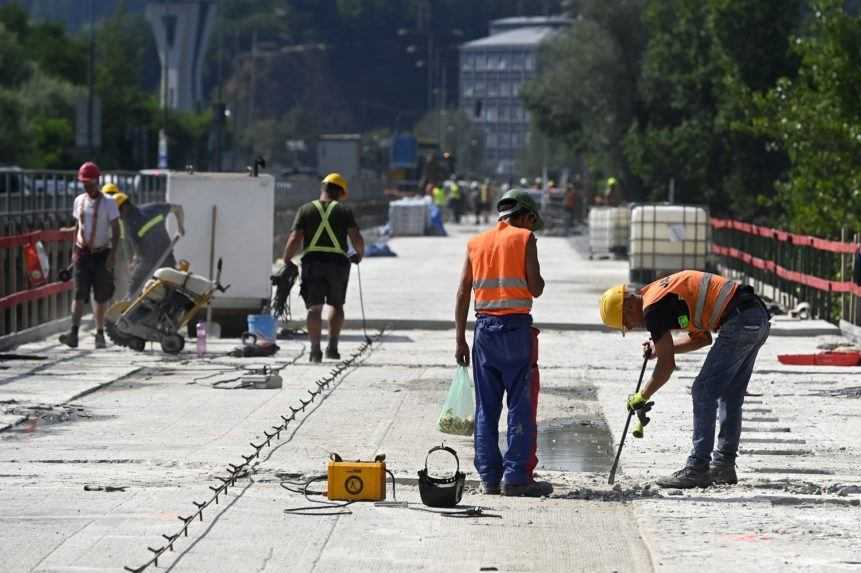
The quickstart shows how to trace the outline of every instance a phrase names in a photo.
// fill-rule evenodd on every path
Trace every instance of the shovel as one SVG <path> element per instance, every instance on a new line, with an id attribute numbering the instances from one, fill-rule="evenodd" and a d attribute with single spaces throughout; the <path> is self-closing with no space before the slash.
<path id="1" fill-rule="evenodd" d="M 210 254 L 209 275 L 211 280 L 216 271 L 215 264 L 215 246 L 216 234 L 217 212 L 217 206 L 213 205 L 212 210 L 211 232 L 210 241 Z M 206 333 L 208 338 L 221 338 L 221 324 L 212 321 L 212 304 L 207 305 L 206 316 Z M 219 281 L 221 272 L 221 260 L 219 262 L 217 271 L 218 275 L 215 279 L 217 285 Z"/>

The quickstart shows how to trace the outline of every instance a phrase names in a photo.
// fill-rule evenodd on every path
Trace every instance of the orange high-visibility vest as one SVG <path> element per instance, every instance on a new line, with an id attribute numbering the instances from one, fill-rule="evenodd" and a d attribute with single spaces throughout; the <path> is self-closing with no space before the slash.
<path id="1" fill-rule="evenodd" d="M 686 302 L 690 315 L 687 329 L 692 332 L 699 331 L 713 331 L 717 329 L 723 313 L 738 288 L 738 283 L 710 273 L 698 271 L 681 271 L 658 280 L 643 287 L 640 292 L 643 298 L 644 310 L 656 303 L 670 293 L 676 294 Z"/>
<path id="2" fill-rule="evenodd" d="M 473 277 L 473 288 L 475 296 L 475 309 L 477 313 L 493 315 L 528 314 L 531 310 L 533 298 L 528 288 L 526 273 L 526 246 L 532 234 L 530 230 L 514 227 L 505 222 L 499 222 L 496 227 L 477 236 L 470 240 L 468 250 Z"/>

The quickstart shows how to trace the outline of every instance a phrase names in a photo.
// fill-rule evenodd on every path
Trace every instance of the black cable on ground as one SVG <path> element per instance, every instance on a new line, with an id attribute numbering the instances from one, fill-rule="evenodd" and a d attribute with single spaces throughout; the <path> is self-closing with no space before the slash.
<path id="1" fill-rule="evenodd" d="M 291 406 L 289 415 L 280 415 L 281 423 L 271 426 L 271 432 L 263 430 L 265 438 L 259 443 L 249 442 L 254 451 L 249 455 L 242 455 L 243 461 L 237 464 L 228 463 L 225 471 L 226 477 L 214 477 L 220 483 L 209 487 L 212 494 L 202 502 L 192 501 L 196 509 L 186 516 L 178 515 L 177 519 L 183 523 L 174 534 L 170 535 L 161 534 L 164 541 L 160 547 L 146 547 L 152 554 L 149 560 L 138 567 L 123 566 L 124 570 L 134 573 L 141 573 L 151 566 L 158 566 L 158 559 L 168 551 L 172 551 L 179 538 L 183 536 L 187 537 L 189 527 L 198 519 L 202 522 L 204 518 L 203 512 L 210 506 L 219 504 L 219 496 L 227 496 L 229 487 L 236 487 L 237 480 L 250 476 L 260 462 L 262 448 L 272 448 L 272 442 L 280 439 L 281 433 L 287 431 L 288 426 L 296 420 L 297 414 L 306 412 L 306 408 L 320 397 L 323 401 L 343 380 L 342 374 L 351 368 L 372 349 L 373 341 L 367 340 L 359 349 L 347 358 L 336 364 L 329 374 L 315 381 L 316 390 L 306 390 L 309 400 L 299 399 L 300 406 L 295 408 Z M 382 329 L 377 336 L 378 341 L 383 335 Z M 304 417 L 299 424 L 305 421 Z"/>
<path id="2" fill-rule="evenodd" d="M 312 495 L 326 495 L 325 491 L 309 491 L 308 487 L 313 483 L 327 479 L 327 475 L 313 476 L 305 482 L 302 493 L 307 501 L 313 505 L 290 508 L 284 509 L 284 513 L 289 515 L 322 516 L 349 515 L 353 512 L 345 509 L 354 503 L 353 501 L 341 502 L 335 502 L 323 500 L 315 500 L 310 497 Z M 296 491 L 284 486 L 283 480 L 281 486 L 289 491 Z"/>

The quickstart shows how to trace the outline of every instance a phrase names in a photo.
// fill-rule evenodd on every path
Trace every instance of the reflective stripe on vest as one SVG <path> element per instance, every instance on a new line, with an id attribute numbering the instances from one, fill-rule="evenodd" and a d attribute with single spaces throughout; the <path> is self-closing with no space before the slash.
<path id="1" fill-rule="evenodd" d="M 473 288 L 475 297 L 474 310 L 478 312 L 495 315 L 528 314 L 532 307 L 532 298 L 526 278 L 526 247 L 531 235 L 530 231 L 513 227 L 504 222 L 499 222 L 497 227 L 473 238 L 469 243 L 469 258 L 473 275 Z"/>
<path id="2" fill-rule="evenodd" d="M 694 331 L 704 331 L 717 329 L 724 310 L 738 287 L 738 283 L 734 282 L 713 274 L 697 271 L 681 271 L 654 282 L 644 287 L 641 291 L 643 298 L 644 309 L 652 306 L 668 294 L 672 293 L 680 297 L 686 304 L 691 315 L 687 330 Z"/>
<path id="3" fill-rule="evenodd" d="M 315 252 L 340 254 L 346 256 L 346 252 L 342 249 L 338 240 L 329 222 L 329 217 L 337 202 L 333 201 L 327 205 L 325 210 L 319 200 L 312 201 L 312 203 L 320 214 L 321 222 L 316 231 L 308 246 L 304 252 L 306 253 Z M 333 246 L 323 246 L 319 245 L 319 241 L 325 231 Z"/>
<path id="4" fill-rule="evenodd" d="M 142 238 L 154 227 L 165 220 L 164 214 L 159 214 L 148 221 L 141 227 L 137 234 L 139 238 Z"/>

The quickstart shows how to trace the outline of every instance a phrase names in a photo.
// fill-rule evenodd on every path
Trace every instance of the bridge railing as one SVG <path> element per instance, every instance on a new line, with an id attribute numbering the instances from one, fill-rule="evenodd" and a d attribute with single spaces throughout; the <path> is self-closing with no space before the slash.
<path id="1" fill-rule="evenodd" d="M 760 291 L 790 309 L 802 302 L 809 303 L 811 317 L 823 319 L 836 324 L 842 320 L 857 326 L 861 324 L 861 247 L 857 236 L 851 241 L 835 241 L 807 235 L 802 235 L 734 220 L 714 218 L 710 220 L 712 228 L 713 252 L 729 272 L 754 283 Z"/>

